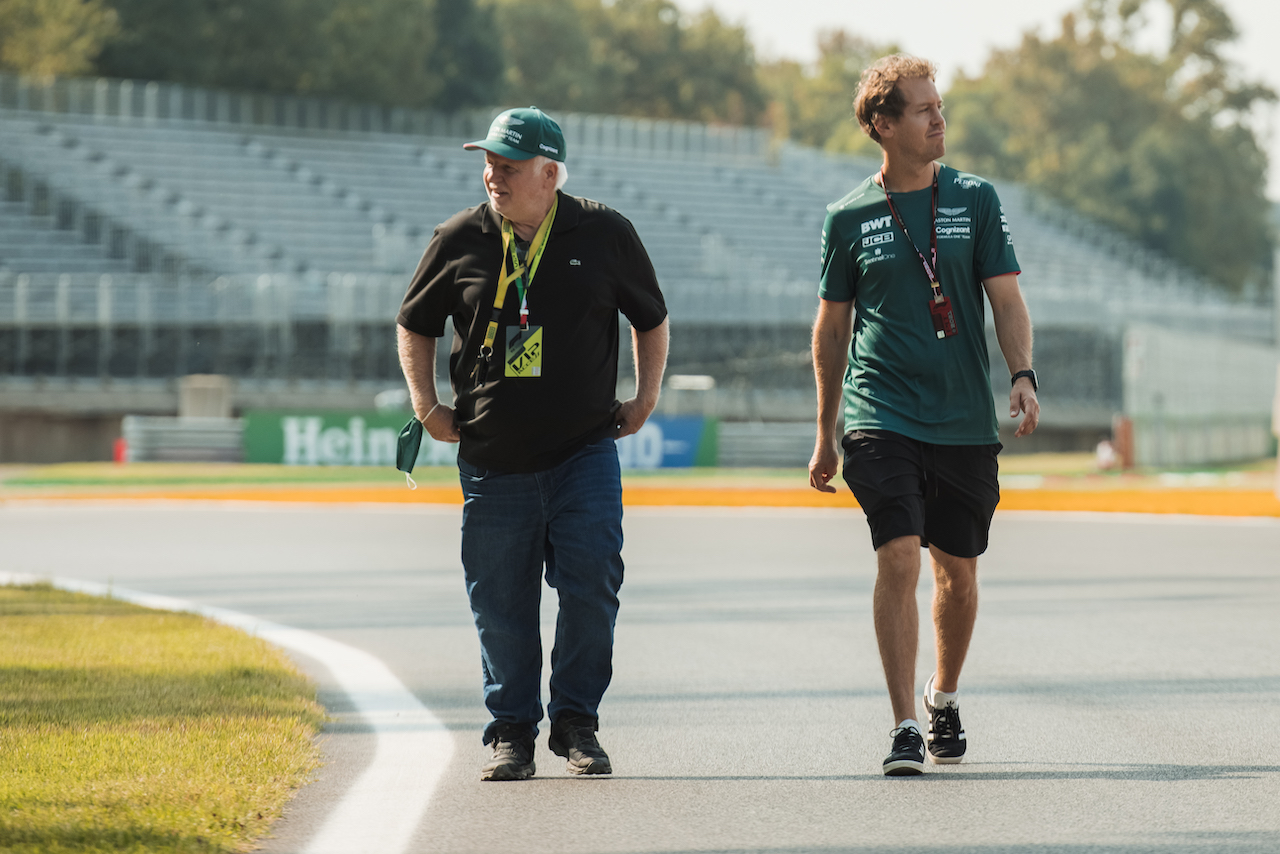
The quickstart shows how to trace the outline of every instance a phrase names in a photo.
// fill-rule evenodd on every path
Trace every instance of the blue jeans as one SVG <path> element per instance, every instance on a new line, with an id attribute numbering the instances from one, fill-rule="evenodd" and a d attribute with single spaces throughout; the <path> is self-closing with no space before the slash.
<path id="1" fill-rule="evenodd" d="M 598 705 L 612 678 L 612 651 L 619 590 L 623 580 L 620 469 L 614 439 L 608 438 L 587 446 L 557 467 L 530 474 L 506 474 L 479 469 L 458 458 L 463 495 L 462 556 L 467 589 L 480 640 L 485 704 L 494 719 L 485 730 L 484 742 L 491 742 L 498 724 L 526 725 L 534 736 L 543 714 L 540 691 L 542 655 L 539 615 L 542 573 L 559 596 L 559 607 L 551 664 L 549 716 L 553 721 L 562 714 L 597 715 Z"/>

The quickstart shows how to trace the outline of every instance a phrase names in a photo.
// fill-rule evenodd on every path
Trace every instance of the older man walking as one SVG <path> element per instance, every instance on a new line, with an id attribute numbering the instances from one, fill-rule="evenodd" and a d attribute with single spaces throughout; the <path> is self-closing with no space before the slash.
<path id="1" fill-rule="evenodd" d="M 998 426 L 991 393 L 982 291 L 990 302 L 997 338 L 1012 375 L 1010 417 L 1024 416 L 1014 435 L 1031 434 L 1039 419 L 1030 319 L 1018 285 L 1019 268 L 997 193 L 986 180 L 942 165 L 946 127 L 932 63 L 914 57 L 889 56 L 864 71 L 853 105 L 861 127 L 883 149 L 883 168 L 829 208 L 823 234 L 823 265 L 813 351 L 819 403 L 817 444 L 810 465 L 810 484 L 830 493 L 843 445 L 843 476 L 866 514 L 878 567 L 873 606 L 876 633 L 896 725 L 883 773 L 890 776 L 915 775 L 924 771 L 925 741 L 915 717 L 915 668 L 919 631 L 916 592 L 922 546 L 929 549 L 935 584 L 933 606 L 938 671 L 925 682 L 924 708 L 929 717 L 928 754 L 933 763 L 960 763 L 968 743 L 959 719 L 958 683 L 977 615 L 977 559 L 987 548 L 990 523 L 1000 495 L 997 478 Z M 843 385 L 845 435 L 837 433 Z"/>
<path id="2" fill-rule="evenodd" d="M 638 431 L 656 406 L 668 351 L 666 306 L 649 258 L 631 222 L 604 205 L 560 192 L 567 178 L 565 139 L 558 124 L 536 107 L 505 111 L 494 120 L 487 137 L 463 147 L 484 152 L 487 202 L 459 213 L 437 228 L 409 287 L 397 319 L 400 357 L 416 416 L 433 439 L 459 443 L 458 466 L 463 495 L 462 556 L 465 582 L 480 640 L 485 704 L 492 718 L 482 739 L 493 751 L 481 780 L 520 780 L 535 775 L 534 745 L 542 715 L 539 609 L 542 576 L 558 592 L 559 608 L 551 657 L 548 747 L 576 774 L 611 774 L 611 761 L 597 740 L 598 707 L 611 679 L 614 629 L 623 574 L 621 484 L 615 440 Z M 636 369 L 636 396 L 622 403 L 615 398 L 620 311 L 631 322 Z M 453 405 L 438 400 L 435 381 L 436 342 L 451 319 L 454 335 L 449 359 Z"/>

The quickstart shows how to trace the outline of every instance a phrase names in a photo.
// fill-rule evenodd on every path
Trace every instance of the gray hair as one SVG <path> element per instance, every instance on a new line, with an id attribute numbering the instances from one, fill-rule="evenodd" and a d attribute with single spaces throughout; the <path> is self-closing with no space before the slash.
<path id="1" fill-rule="evenodd" d="M 566 164 L 561 161 L 557 161 L 543 155 L 539 155 L 534 158 L 534 169 L 540 172 L 545 164 L 550 163 L 556 164 L 557 172 L 555 189 L 558 190 L 562 189 L 568 179 L 568 172 Z"/>

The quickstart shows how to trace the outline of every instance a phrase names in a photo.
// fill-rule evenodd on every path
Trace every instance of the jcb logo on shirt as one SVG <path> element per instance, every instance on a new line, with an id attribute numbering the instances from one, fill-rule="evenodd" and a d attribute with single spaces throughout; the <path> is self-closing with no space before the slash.
<path id="1" fill-rule="evenodd" d="M 866 247 L 893 242 L 895 238 L 894 232 L 883 232 L 885 233 L 875 234 L 863 238 L 863 245 Z"/>
<path id="2" fill-rule="evenodd" d="M 861 223 L 861 233 L 865 235 L 872 231 L 874 231 L 889 227 L 892 221 L 892 216 L 883 216 Z"/>

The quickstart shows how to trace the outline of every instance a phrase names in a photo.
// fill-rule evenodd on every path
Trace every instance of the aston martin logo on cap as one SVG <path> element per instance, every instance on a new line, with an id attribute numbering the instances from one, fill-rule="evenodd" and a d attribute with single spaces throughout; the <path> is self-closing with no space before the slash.
<path id="1" fill-rule="evenodd" d="M 483 149 L 504 157 L 520 160 L 543 154 L 557 161 L 565 161 L 565 141 L 563 132 L 556 122 L 536 107 L 507 110 L 493 119 L 488 131 L 486 139 L 463 144 L 466 149 Z"/>

